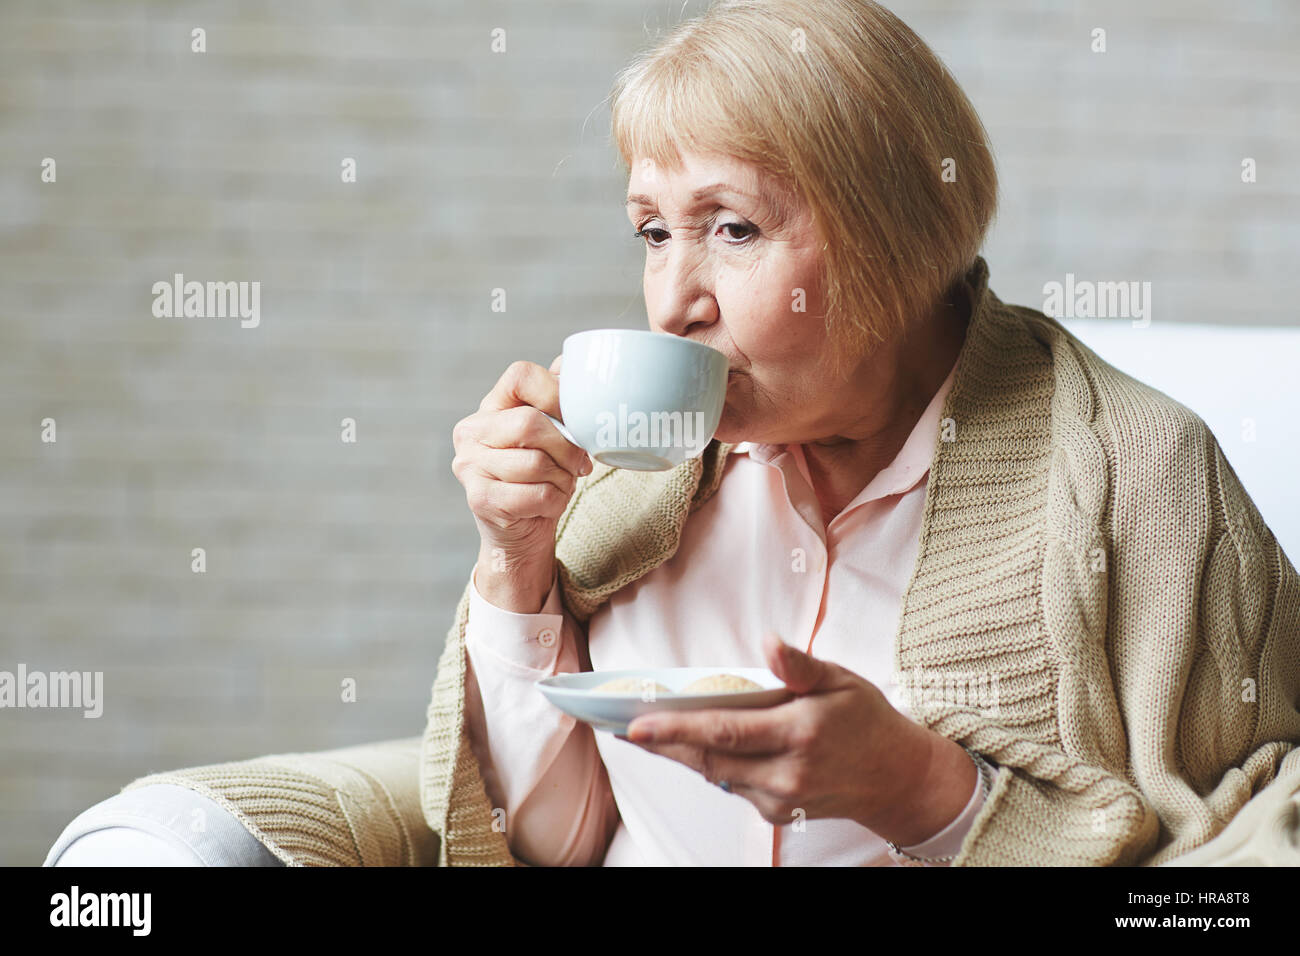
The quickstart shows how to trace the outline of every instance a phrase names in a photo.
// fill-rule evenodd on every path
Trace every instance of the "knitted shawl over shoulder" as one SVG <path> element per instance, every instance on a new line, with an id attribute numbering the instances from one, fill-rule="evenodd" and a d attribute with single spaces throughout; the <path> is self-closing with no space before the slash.
<path id="1" fill-rule="evenodd" d="M 1004 304 L 988 289 L 988 268 L 981 258 L 971 271 L 972 315 L 932 456 L 918 556 L 902 601 L 894 664 L 899 674 L 990 675 L 999 691 L 995 717 L 985 707 L 925 702 L 912 710 L 924 726 L 997 762 L 996 783 L 953 865 L 1153 865 L 1184 854 L 1212 839 L 1247 801 L 1280 773 L 1300 772 L 1300 579 L 1253 505 L 1204 422 L 1179 403 L 1108 365 L 1054 320 L 1032 309 Z M 556 531 L 563 604 L 583 626 L 612 594 L 659 566 L 676 552 L 685 521 L 717 490 L 732 445 L 713 441 L 702 456 L 660 474 L 601 466 L 581 479 Z M 465 728 L 467 581 L 435 675 L 420 763 L 420 797 L 425 820 L 440 837 L 439 865 L 520 865 L 496 820 Z"/>

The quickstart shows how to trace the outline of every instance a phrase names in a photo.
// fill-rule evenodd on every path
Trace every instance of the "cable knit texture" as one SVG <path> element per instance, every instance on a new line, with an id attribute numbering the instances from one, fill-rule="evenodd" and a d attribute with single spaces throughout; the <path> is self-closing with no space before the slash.
<path id="1" fill-rule="evenodd" d="M 1031 309 L 1003 304 L 988 288 L 988 266 L 980 258 L 967 278 L 973 293 L 972 318 L 934 448 L 917 562 L 902 602 L 895 652 L 899 672 L 984 679 L 998 689 L 996 708 L 923 699 L 913 711 L 925 726 L 996 761 L 997 780 L 953 865 L 1156 865 L 1201 847 L 1279 773 L 1300 774 L 1300 579 L 1257 512 L 1203 421 L 1185 407 L 1106 364 L 1057 322 Z M 580 482 L 557 528 L 559 575 L 565 607 L 584 625 L 608 597 L 673 556 L 688 516 L 717 490 L 731 445 L 714 440 L 702 456 L 662 473 L 631 472 L 600 465 Z M 439 865 L 518 865 L 488 798 L 464 723 L 468 580 L 435 675 L 419 769 L 421 806 L 428 825 L 440 835 Z"/>

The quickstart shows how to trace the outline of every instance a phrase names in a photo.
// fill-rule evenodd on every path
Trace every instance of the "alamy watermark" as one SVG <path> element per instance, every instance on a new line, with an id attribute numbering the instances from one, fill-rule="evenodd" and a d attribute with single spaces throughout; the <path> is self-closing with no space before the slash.
<path id="1" fill-rule="evenodd" d="M 103 672 L 44 672 L 27 670 L 25 663 L 18 663 L 16 672 L 0 671 L 0 708 L 83 708 L 85 718 L 99 718 L 103 711 Z"/>
<path id="2" fill-rule="evenodd" d="M 1067 273 L 1064 284 L 1055 280 L 1045 283 L 1042 290 L 1044 297 L 1043 313 L 1053 318 L 1130 318 L 1134 328 L 1145 328 L 1151 322 L 1151 281 L 1106 281 L 1076 280 L 1074 273 Z"/>
<path id="3" fill-rule="evenodd" d="M 83 892 L 74 883 L 67 893 L 55 893 L 50 897 L 51 910 L 49 918 L 50 925 L 56 927 L 130 927 L 134 936 L 148 936 L 151 931 L 151 892 Z"/>
<path id="4" fill-rule="evenodd" d="M 603 411 L 596 414 L 597 432 L 595 441 L 599 448 L 659 448 L 680 447 L 692 450 L 703 447 L 712 436 L 707 427 L 706 415 L 702 412 L 629 412 L 626 403 L 619 403 L 618 412 Z"/>
<path id="5" fill-rule="evenodd" d="M 242 328 L 256 328 L 260 323 L 260 281 L 210 281 L 206 282 L 186 281 L 182 273 L 176 273 L 171 282 L 156 281 L 151 288 L 154 297 L 152 312 L 155 317 L 164 318 L 195 317 L 204 318 L 240 317 Z"/>
<path id="6" fill-rule="evenodd" d="M 917 714 L 926 706 L 952 706 L 976 710 L 983 717 L 996 718 L 1000 716 L 1000 692 L 998 675 L 987 671 L 975 672 L 928 671 L 921 667 L 916 667 L 893 676 L 895 682 L 901 690 L 907 707 L 913 714 Z"/>

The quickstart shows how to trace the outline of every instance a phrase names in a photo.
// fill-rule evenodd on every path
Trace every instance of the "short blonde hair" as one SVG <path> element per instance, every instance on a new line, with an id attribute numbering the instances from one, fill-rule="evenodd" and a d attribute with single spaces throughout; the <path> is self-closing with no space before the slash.
<path id="1" fill-rule="evenodd" d="M 673 170 L 679 167 L 678 151 L 722 154 L 758 167 L 809 206 L 823 242 L 828 332 L 838 340 L 841 369 L 872 346 L 900 334 L 914 318 L 929 313 L 974 263 L 996 205 L 996 174 L 986 131 L 968 98 L 936 55 L 896 16 L 871 0 L 718 0 L 701 16 L 684 21 L 619 73 L 611 95 L 612 139 L 628 171 L 639 158 Z"/>

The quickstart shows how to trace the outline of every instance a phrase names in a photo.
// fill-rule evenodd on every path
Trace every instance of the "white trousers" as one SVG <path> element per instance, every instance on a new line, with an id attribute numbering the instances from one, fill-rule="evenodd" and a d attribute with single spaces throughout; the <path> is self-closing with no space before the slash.
<path id="1" fill-rule="evenodd" d="M 110 797 L 81 813 L 65 828 L 48 853 L 44 866 L 280 866 L 284 865 L 223 807 L 193 790 L 175 784 L 154 784 Z"/>

